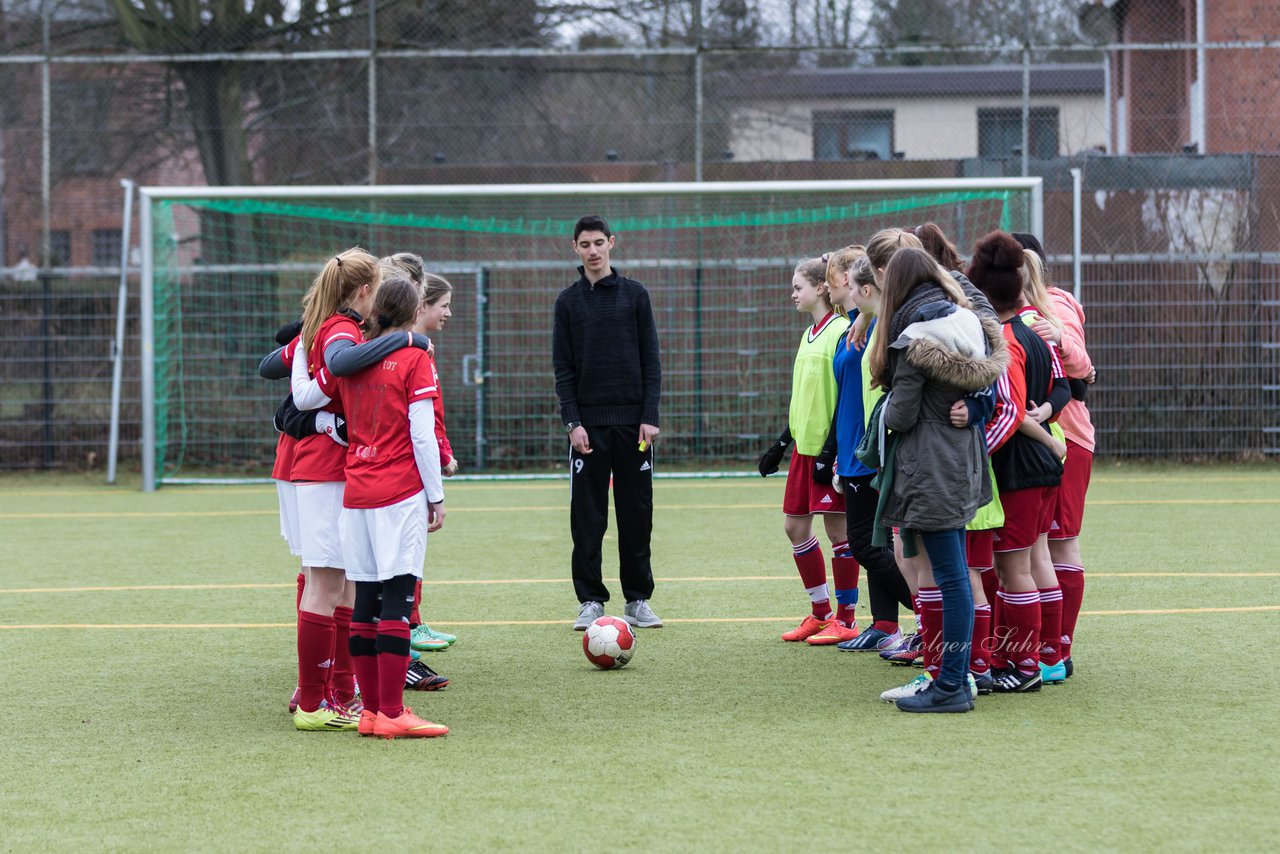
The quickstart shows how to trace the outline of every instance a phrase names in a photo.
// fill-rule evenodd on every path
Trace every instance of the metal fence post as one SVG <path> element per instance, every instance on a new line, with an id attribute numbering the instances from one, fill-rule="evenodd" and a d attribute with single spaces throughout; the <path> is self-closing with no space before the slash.
<path id="1" fill-rule="evenodd" d="M 113 367 L 110 426 L 108 449 L 108 465 L 106 483 L 115 484 L 118 456 L 121 399 L 128 286 L 129 247 L 131 236 L 132 203 L 135 185 L 131 179 L 124 179 L 120 182 L 125 191 L 122 227 L 121 256 L 116 326 L 112 351 Z"/>

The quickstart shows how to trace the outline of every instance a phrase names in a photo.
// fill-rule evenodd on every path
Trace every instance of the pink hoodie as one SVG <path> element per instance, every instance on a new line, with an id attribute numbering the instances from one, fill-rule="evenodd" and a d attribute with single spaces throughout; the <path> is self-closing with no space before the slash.
<path id="1" fill-rule="evenodd" d="M 1057 287 L 1052 286 L 1047 289 L 1063 325 L 1062 339 L 1059 352 L 1067 377 L 1082 378 L 1088 375 L 1093 367 L 1086 348 L 1083 327 L 1085 318 L 1082 306 L 1067 292 Z M 1060 413 L 1057 423 L 1062 427 L 1066 438 L 1093 453 L 1095 446 L 1095 436 L 1088 409 L 1082 401 L 1072 399 Z"/>

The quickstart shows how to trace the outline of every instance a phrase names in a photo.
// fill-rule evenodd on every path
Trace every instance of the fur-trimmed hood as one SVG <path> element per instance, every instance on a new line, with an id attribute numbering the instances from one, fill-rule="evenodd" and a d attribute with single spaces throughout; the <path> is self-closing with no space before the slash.
<path id="1" fill-rule="evenodd" d="M 1008 352 L 999 322 L 968 309 L 952 306 L 953 311 L 909 324 L 890 348 L 903 350 L 907 360 L 932 379 L 952 385 L 968 392 L 981 390 L 991 385 L 1008 367 Z"/>

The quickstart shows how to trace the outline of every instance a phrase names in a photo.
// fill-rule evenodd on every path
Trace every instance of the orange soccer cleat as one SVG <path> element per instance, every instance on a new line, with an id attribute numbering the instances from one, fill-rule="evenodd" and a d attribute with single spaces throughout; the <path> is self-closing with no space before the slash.
<path id="1" fill-rule="evenodd" d="M 449 731 L 446 726 L 424 720 L 414 714 L 410 708 L 406 706 L 402 714 L 396 718 L 390 718 L 381 712 L 377 713 L 373 729 L 374 735 L 385 739 L 435 737 L 446 735 Z"/>

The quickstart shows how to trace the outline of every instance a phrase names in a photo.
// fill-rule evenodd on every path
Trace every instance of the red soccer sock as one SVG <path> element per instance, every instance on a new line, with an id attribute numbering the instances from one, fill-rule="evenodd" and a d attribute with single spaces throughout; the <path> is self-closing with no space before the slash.
<path id="1" fill-rule="evenodd" d="M 422 599 L 422 587 L 423 583 L 421 579 L 417 579 L 415 584 L 414 597 L 410 618 L 410 625 L 411 629 L 416 627 L 421 624 L 420 606 Z"/>
<path id="2" fill-rule="evenodd" d="M 856 608 L 858 597 L 858 584 L 860 564 L 850 555 L 847 541 L 833 544 L 832 573 L 837 602 L 836 618 L 843 626 L 853 626 L 856 620 Z"/>
<path id="3" fill-rule="evenodd" d="M 324 616 L 306 611 L 299 611 L 297 640 L 299 675 L 298 679 L 299 697 L 299 708 L 309 712 L 317 710 L 323 700 L 326 677 L 333 664 L 334 622 L 332 616 Z"/>
<path id="4" fill-rule="evenodd" d="M 891 635 L 899 631 L 900 629 L 899 623 L 893 621 L 883 620 L 875 620 L 872 625 L 873 628 Z"/>
<path id="5" fill-rule="evenodd" d="M 350 626 L 349 647 L 353 671 L 361 686 L 362 699 L 365 709 L 375 713 L 379 711 L 379 663 L 376 649 L 377 623 L 352 622 Z"/>
<path id="6" fill-rule="evenodd" d="M 988 567 L 982 569 L 980 575 L 985 597 L 987 602 L 994 605 L 999 587 L 999 580 L 994 568 Z"/>
<path id="7" fill-rule="evenodd" d="M 333 619 L 335 628 L 334 653 L 334 665 L 332 669 L 331 688 L 336 698 L 344 704 L 348 703 L 355 697 L 355 681 L 348 639 L 353 609 L 343 606 L 335 607 Z"/>
<path id="8" fill-rule="evenodd" d="M 1062 660 L 1061 649 L 1063 597 L 1060 587 L 1039 589 L 1041 608 L 1040 653 L 1042 662 L 1048 665 L 1056 665 Z"/>
<path id="9" fill-rule="evenodd" d="M 403 694 L 406 676 L 410 660 L 409 651 L 410 628 L 406 622 L 383 620 L 378 625 L 377 651 L 379 712 L 391 718 L 399 717 L 403 712 Z"/>
<path id="10" fill-rule="evenodd" d="M 1006 641 L 1009 635 L 1009 630 L 1004 609 L 1004 591 L 1002 587 L 997 586 L 995 595 L 988 600 L 992 608 L 992 634 L 989 648 L 992 667 L 996 669 L 1007 669 L 1009 665 L 1004 649 Z"/>
<path id="11" fill-rule="evenodd" d="M 1083 567 L 1065 564 L 1054 564 L 1055 570 L 1062 596 L 1062 621 L 1060 647 L 1060 653 L 1063 659 L 1070 657 L 1077 619 L 1081 609 L 1085 579 Z"/>
<path id="12" fill-rule="evenodd" d="M 296 610 L 301 611 L 300 605 L 305 587 L 305 574 L 300 571 L 297 577 L 296 582 L 297 591 L 296 596 Z"/>
<path id="13" fill-rule="evenodd" d="M 992 611 L 990 604 L 975 605 L 973 628 L 971 641 L 970 670 L 977 673 L 985 672 L 991 668 L 991 633 Z"/>
<path id="14" fill-rule="evenodd" d="M 1000 591 L 998 595 L 1001 600 L 1001 613 L 1007 625 L 1003 646 L 1003 657 L 1023 674 L 1030 675 L 1038 670 L 1040 657 L 1039 653 L 1040 645 L 1041 611 L 1038 590 L 1023 592 Z"/>
<path id="15" fill-rule="evenodd" d="M 918 595 L 921 611 L 923 637 L 921 648 L 923 655 L 924 670 L 931 676 L 936 678 L 940 669 L 941 657 L 941 642 L 943 615 L 943 606 L 941 590 L 936 587 L 920 587 Z"/>
<path id="16" fill-rule="evenodd" d="M 817 619 L 826 620 L 832 616 L 829 593 L 826 583 L 826 569 L 824 557 L 819 546 L 817 537 L 812 537 L 800 546 L 793 546 L 793 556 L 803 584 L 811 600 L 812 613 Z"/>

